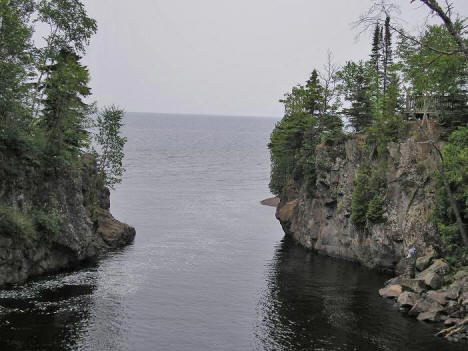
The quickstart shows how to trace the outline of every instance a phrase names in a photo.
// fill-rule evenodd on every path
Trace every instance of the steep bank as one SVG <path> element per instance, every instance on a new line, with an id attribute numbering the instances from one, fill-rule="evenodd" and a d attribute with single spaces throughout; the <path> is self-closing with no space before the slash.
<path id="1" fill-rule="evenodd" d="M 129 244 L 134 239 L 135 229 L 113 218 L 110 212 L 110 193 L 98 175 L 94 158 L 84 155 L 77 166 L 63 169 L 61 174 L 46 173 L 40 168 L 30 168 L 16 177 L 14 181 L 3 181 L 0 188 L 0 202 L 3 206 L 0 230 L 0 286 L 22 282 L 30 277 L 75 267 L 84 261 L 96 259 L 103 252 Z M 41 169 L 40 174 L 36 169 Z"/>
<path id="2" fill-rule="evenodd" d="M 409 248 L 416 247 L 419 254 L 423 256 L 439 249 L 440 240 L 436 230 L 429 220 L 434 194 L 435 181 L 432 176 L 436 168 L 436 159 L 430 145 L 425 142 L 426 138 L 415 135 L 400 143 L 389 143 L 387 147 L 388 155 L 385 166 L 385 176 L 386 183 L 383 220 L 381 223 L 370 223 L 364 228 L 353 225 L 351 221 L 353 185 L 357 169 L 364 163 L 375 165 L 381 161 L 374 158 L 374 151 L 365 147 L 365 139 L 359 135 L 336 145 L 319 145 L 316 150 L 316 180 L 312 191 L 303 184 L 290 180 L 282 196 L 276 214 L 286 233 L 293 237 L 304 246 L 328 255 L 359 262 L 368 267 L 400 272 L 402 259 Z M 430 128 L 432 134 L 436 133 L 434 128 Z"/>
<path id="3" fill-rule="evenodd" d="M 412 122 L 408 135 L 401 143 L 389 143 L 385 149 L 386 158 L 377 157 L 373 148 L 366 146 L 365 135 L 357 135 L 337 144 L 329 145 L 321 144 L 316 147 L 315 182 L 311 185 L 290 178 L 282 194 L 276 214 L 285 232 L 302 245 L 324 254 L 358 262 L 368 267 L 392 272 L 399 276 L 387 283 L 386 287 L 379 292 L 382 296 L 394 299 L 401 310 L 406 312 L 422 321 L 431 322 L 444 322 L 449 329 L 442 331 L 441 335 L 453 340 L 468 339 L 468 269 L 462 266 L 456 274 L 444 260 L 445 246 L 431 218 L 436 190 L 437 154 L 427 139 L 438 140 L 438 131 L 435 124 L 426 121 L 424 127 L 425 133 L 419 133 L 420 122 Z M 365 225 L 357 225 L 352 219 L 355 204 L 352 196 L 356 196 L 357 178 L 363 165 L 382 174 L 383 184 L 381 191 L 382 200 L 379 219 L 375 221 L 366 221 Z M 416 277 L 410 278 L 407 273 L 408 261 L 405 256 L 410 248 L 417 248 Z M 371 192 L 373 186 L 368 178 L 368 183 L 362 183 L 362 192 Z"/>

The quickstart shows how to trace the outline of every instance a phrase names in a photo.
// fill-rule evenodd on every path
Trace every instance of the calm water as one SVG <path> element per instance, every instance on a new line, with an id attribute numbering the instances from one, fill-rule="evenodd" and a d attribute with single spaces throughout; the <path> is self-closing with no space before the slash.
<path id="1" fill-rule="evenodd" d="M 432 337 L 434 328 L 397 314 L 391 302 L 378 298 L 377 293 L 386 277 L 349 263 L 315 255 L 285 240 L 272 208 L 260 206 L 258 201 L 269 196 L 267 188 L 269 163 L 266 147 L 268 137 L 276 121 L 268 118 L 249 118 L 129 114 L 125 131 L 129 139 L 126 162 L 128 170 L 123 183 L 112 196 L 112 209 L 115 216 L 136 226 L 137 238 L 133 245 L 121 251 L 110 254 L 97 265 L 76 272 L 44 278 L 0 293 L 0 350 L 174 350 L 178 351 L 241 350 L 463 350 L 462 345 L 452 345 Z"/>

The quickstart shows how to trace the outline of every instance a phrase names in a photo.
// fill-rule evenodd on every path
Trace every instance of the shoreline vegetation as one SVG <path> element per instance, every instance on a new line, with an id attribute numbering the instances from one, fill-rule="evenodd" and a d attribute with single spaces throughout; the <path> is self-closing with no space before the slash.
<path id="1" fill-rule="evenodd" d="M 466 232 L 468 213 L 468 42 L 465 29 L 466 21 L 449 3 L 440 4 L 434 0 L 419 0 L 420 4 L 441 20 L 441 24 L 426 24 L 420 34 L 414 35 L 392 20 L 397 9 L 392 2 L 375 1 L 369 11 L 359 19 L 358 24 L 373 33 L 369 58 L 361 61 L 349 61 L 341 66 L 334 64 L 331 53 L 323 70 L 314 69 L 306 82 L 292 88 L 281 101 L 285 109 L 284 116 L 272 132 L 269 145 L 271 160 L 270 191 L 281 200 L 275 213 L 285 232 L 303 246 L 323 254 L 355 261 L 371 268 L 393 272 L 395 276 L 380 292 L 382 296 L 394 299 L 401 310 L 421 321 L 445 324 L 446 329 L 437 334 L 453 341 L 468 341 L 468 240 Z M 415 264 L 406 259 L 408 252 L 415 252 Z"/>
<path id="2" fill-rule="evenodd" d="M 103 251 L 129 244 L 135 235 L 134 228 L 115 220 L 110 213 L 110 189 L 120 182 L 125 171 L 122 165 L 124 147 L 126 140 L 121 134 L 123 111 L 115 106 L 100 108 L 88 102 L 91 96 L 89 71 L 81 62 L 90 40 L 97 30 L 96 21 L 88 16 L 82 2 L 75 0 L 0 0 L 0 250 L 0 285 L 20 283 L 33 276 L 79 266 L 81 262 L 96 259 Z M 39 27 L 48 29 L 41 40 L 34 35 Z"/>

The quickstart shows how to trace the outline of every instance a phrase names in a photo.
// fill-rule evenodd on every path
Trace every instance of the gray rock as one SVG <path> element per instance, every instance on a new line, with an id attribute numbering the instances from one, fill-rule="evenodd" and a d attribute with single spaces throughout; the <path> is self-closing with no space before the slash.
<path id="1" fill-rule="evenodd" d="M 436 322 L 440 321 L 440 312 L 430 311 L 429 312 L 425 312 L 421 313 L 417 316 L 417 318 L 419 321 L 432 322 Z"/>
<path id="2" fill-rule="evenodd" d="M 427 292 L 427 298 L 428 298 L 442 305 L 446 305 L 448 301 L 447 300 L 447 295 L 445 292 L 436 290 L 431 290 Z"/>
<path id="3" fill-rule="evenodd" d="M 422 276 L 424 280 L 424 283 L 432 289 L 436 290 L 442 287 L 443 281 L 442 277 L 437 273 L 435 272 L 427 272 Z"/>
<path id="4" fill-rule="evenodd" d="M 421 272 L 422 271 L 429 267 L 432 262 L 434 258 L 434 255 L 428 255 L 426 256 L 425 256 L 417 258 L 416 263 L 416 269 Z"/>
<path id="5" fill-rule="evenodd" d="M 362 139 L 355 137 L 329 147 L 324 144 L 317 147 L 316 154 L 317 165 L 327 165 L 316 168 L 317 182 L 308 188 L 313 194 L 299 181 L 288 180 L 276 213 L 286 233 L 303 246 L 331 256 L 357 261 L 368 267 L 399 272 L 398 265 L 410 247 L 416 247 L 419 252 L 431 252 L 433 246 L 439 245 L 440 238 L 434 225 L 427 219 L 430 213 L 433 197 L 434 180 L 426 177 L 436 169 L 437 161 L 431 150 L 431 146 L 419 143 L 416 137 L 411 137 L 403 142 L 389 146 L 393 151 L 385 176 L 388 185 L 386 191 L 384 221 L 376 224 L 371 223 L 365 228 L 357 227 L 351 223 L 349 212 L 352 200 L 353 182 L 357 168 L 363 161 L 367 162 L 372 159 L 365 148 L 362 148 Z M 421 165 L 425 168 L 425 172 L 417 172 Z M 414 125 L 415 131 L 419 127 Z"/>
<path id="6" fill-rule="evenodd" d="M 407 308 L 411 308 L 415 305 L 417 300 L 419 299 L 419 295 L 416 294 L 412 292 L 406 291 L 405 291 L 398 297 L 397 301 L 400 307 Z"/>
<path id="7" fill-rule="evenodd" d="M 402 292 L 402 288 L 401 285 L 390 285 L 390 286 L 380 289 L 379 292 L 380 296 L 387 298 L 398 298 Z"/>
<path id="8" fill-rule="evenodd" d="M 427 290 L 424 280 L 420 279 L 400 278 L 399 283 L 403 288 L 404 291 L 411 291 L 420 294 Z"/>
<path id="9" fill-rule="evenodd" d="M 416 316 L 420 314 L 420 313 L 429 312 L 441 312 L 444 310 L 442 306 L 438 303 L 434 301 L 428 299 L 422 298 L 420 298 L 416 303 L 410 310 L 408 313 L 411 316 Z"/>

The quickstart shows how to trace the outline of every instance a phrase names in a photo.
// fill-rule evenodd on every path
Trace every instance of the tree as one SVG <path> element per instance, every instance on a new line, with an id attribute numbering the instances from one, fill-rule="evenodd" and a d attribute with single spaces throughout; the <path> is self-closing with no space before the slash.
<path id="1" fill-rule="evenodd" d="M 80 57 L 71 51 L 66 49 L 62 49 L 56 60 L 56 63 L 48 67 L 48 76 L 44 83 L 44 92 L 46 97 L 41 122 L 46 131 L 48 142 L 47 152 L 50 156 L 61 157 L 67 160 L 75 158 L 84 147 L 87 146 L 89 140 L 87 128 L 89 117 L 92 107 L 83 101 L 91 92 L 88 86 L 89 80 L 89 74 L 87 68 L 81 65 L 79 62 Z"/>
<path id="2" fill-rule="evenodd" d="M 11 136 L 17 134 L 29 126 L 30 120 L 26 106 L 29 90 L 27 83 L 31 72 L 31 66 L 33 61 L 31 35 L 33 30 L 29 24 L 30 17 L 33 11 L 33 2 L 26 0 L 0 0 L 0 132 L 5 138 L 7 133 Z"/>
<path id="3" fill-rule="evenodd" d="M 462 31 L 460 31 L 458 23 L 463 23 L 466 19 L 466 18 L 461 21 L 455 22 L 452 20 L 451 15 L 453 9 L 453 5 L 446 1 L 446 6 L 445 10 L 436 0 L 418 0 L 423 3 L 432 11 L 437 14 L 444 24 L 448 32 L 452 37 L 458 47 L 459 51 L 463 54 L 466 60 L 468 60 L 468 45 L 465 37 L 463 36 Z M 412 3 L 417 0 L 411 0 Z"/>
<path id="4" fill-rule="evenodd" d="M 125 169 L 123 166 L 124 148 L 127 139 L 121 135 L 121 129 L 123 125 L 123 121 L 124 111 L 113 105 L 105 108 L 98 115 L 95 126 L 97 130 L 94 139 L 99 146 L 100 152 L 96 153 L 97 157 L 98 169 L 105 178 L 107 187 L 108 186 L 113 189 L 116 184 L 120 183 Z"/>
<path id="5" fill-rule="evenodd" d="M 47 78 L 48 72 L 47 67 L 55 62 L 60 53 L 64 49 L 73 52 L 78 55 L 84 54 L 91 38 L 97 32 L 97 26 L 96 21 L 88 16 L 84 6 L 81 1 L 73 0 L 39 0 L 37 7 L 38 21 L 46 24 L 49 29 L 49 34 L 44 38 L 46 45 L 42 48 L 37 48 L 36 53 L 37 59 L 36 64 L 36 68 L 38 72 L 37 87 L 32 107 L 35 112 L 35 116 L 38 116 L 43 96 L 41 90 L 43 80 Z"/>
<path id="6" fill-rule="evenodd" d="M 363 62 L 361 60 L 359 63 L 351 62 L 347 62 L 339 73 L 339 75 L 341 82 L 341 87 L 340 87 L 346 101 L 350 102 L 350 107 L 342 109 L 342 112 L 350 122 L 352 127 L 358 132 L 364 132 L 372 123 L 374 119 L 373 109 L 371 97 L 372 93 L 370 79 Z"/>
<path id="7" fill-rule="evenodd" d="M 391 17 L 387 16 L 385 21 L 385 25 L 384 27 L 385 33 L 382 46 L 382 52 L 383 50 L 382 56 L 383 78 L 383 99 L 386 100 L 387 87 L 390 81 L 389 73 L 391 64 L 392 65 L 393 61 L 392 40 L 392 36 L 390 26 L 390 18 Z"/>

